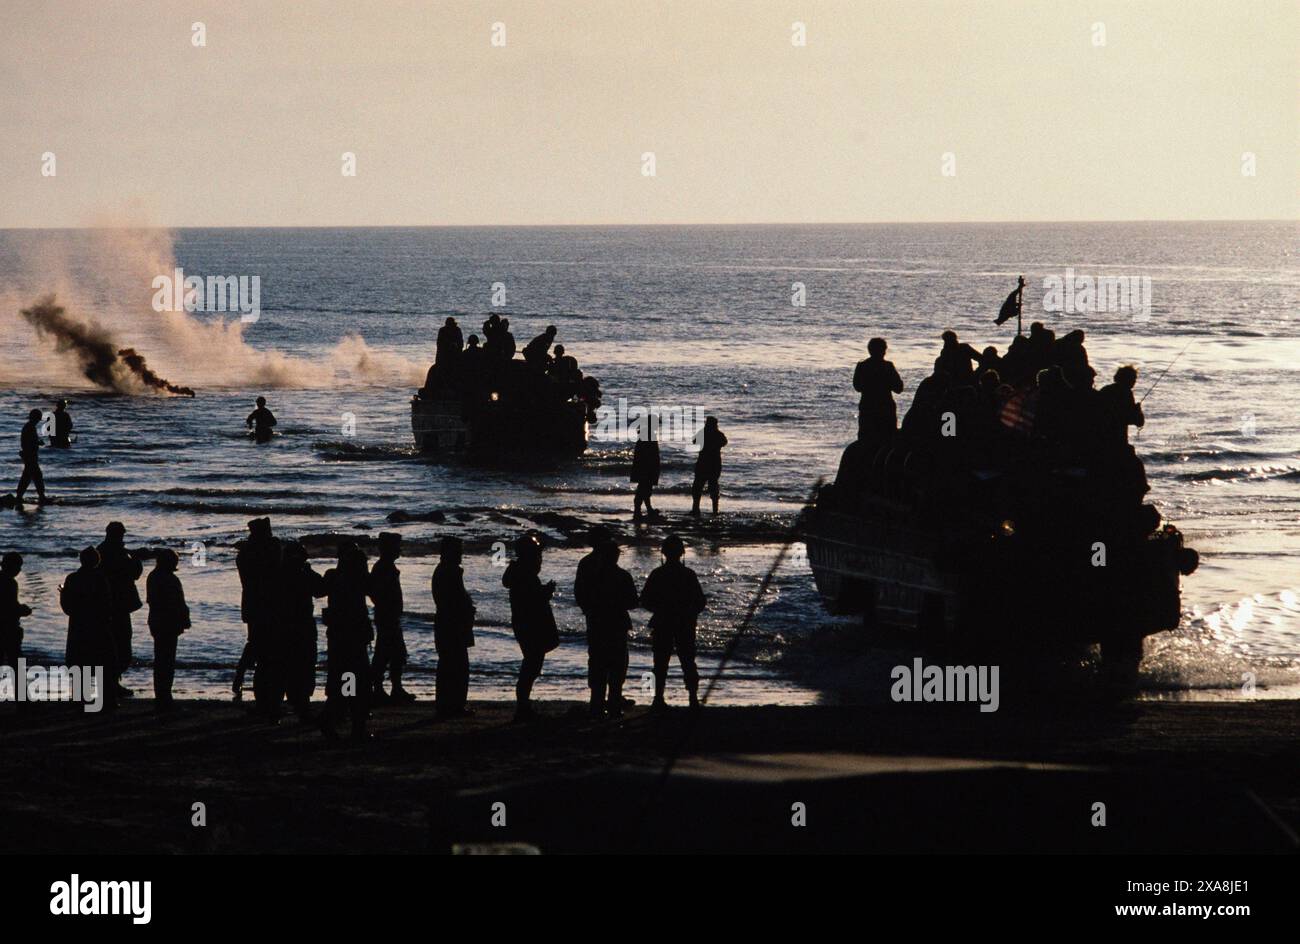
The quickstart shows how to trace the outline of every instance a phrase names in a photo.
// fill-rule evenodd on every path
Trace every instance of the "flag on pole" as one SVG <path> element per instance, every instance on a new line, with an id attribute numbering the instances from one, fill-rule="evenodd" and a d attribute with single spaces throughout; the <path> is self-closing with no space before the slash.
<path id="1" fill-rule="evenodd" d="M 1018 288 L 1010 293 L 1001 307 L 995 323 L 997 325 L 1001 325 L 1017 315 L 1019 310 L 1018 297 L 1020 290 L 1022 289 Z"/>

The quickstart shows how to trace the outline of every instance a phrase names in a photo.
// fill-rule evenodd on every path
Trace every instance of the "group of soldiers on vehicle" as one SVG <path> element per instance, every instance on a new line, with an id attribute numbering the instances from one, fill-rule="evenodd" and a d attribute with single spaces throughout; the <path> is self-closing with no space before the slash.
<path id="1" fill-rule="evenodd" d="M 508 319 L 493 313 L 482 324 L 483 341 L 474 333 L 466 341 L 455 317 L 447 317 L 437 336 L 434 362 L 419 393 L 422 398 L 432 398 L 446 391 L 467 398 L 467 408 L 472 409 L 504 397 L 520 398 L 520 402 L 548 406 L 580 401 L 586 406 L 589 421 L 594 423 L 601 398 L 599 381 L 579 368 L 576 359 L 555 342 L 557 328 L 551 325 L 524 346 L 521 361 L 516 359 L 517 347 Z"/>
<path id="2" fill-rule="evenodd" d="M 893 397 L 904 390 L 902 378 L 886 356 L 886 341 L 875 337 L 868 345 L 869 357 L 856 366 L 853 387 L 860 393 L 858 439 L 846 452 L 837 483 L 853 488 L 880 450 L 897 446 L 929 458 L 932 465 L 950 469 L 999 467 L 1027 455 L 1043 462 L 1084 467 L 1129 503 L 1139 502 L 1148 489 L 1143 467 L 1128 443 L 1128 429 L 1146 423 L 1141 406 L 1134 396 L 1138 370 L 1127 364 L 1114 371 L 1113 381 L 1098 390 L 1080 329 L 1060 337 L 1037 321 L 1026 335 L 1018 335 L 1004 355 L 991 345 L 979 351 L 946 330 L 932 372 L 920 382 L 900 426 Z"/>

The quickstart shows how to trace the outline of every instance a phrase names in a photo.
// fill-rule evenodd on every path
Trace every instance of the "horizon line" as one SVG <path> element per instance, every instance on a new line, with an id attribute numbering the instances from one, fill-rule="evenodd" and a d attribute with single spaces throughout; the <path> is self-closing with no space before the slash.
<path id="1" fill-rule="evenodd" d="M 66 225 L 47 226 L 33 225 L 0 226 L 0 232 L 29 231 L 127 230 L 156 229 L 160 230 L 349 229 L 509 229 L 676 228 L 702 227 L 717 228 L 770 227 L 881 226 L 1006 226 L 1055 224 L 1096 225 L 1155 223 L 1300 223 L 1298 217 L 1277 217 L 1245 218 L 1215 217 L 1209 218 L 1041 219 L 1011 220 L 907 220 L 802 222 L 782 221 L 747 222 L 684 222 L 484 223 L 434 223 L 404 224 L 362 223 L 330 224 L 162 224 L 158 223 Z"/>

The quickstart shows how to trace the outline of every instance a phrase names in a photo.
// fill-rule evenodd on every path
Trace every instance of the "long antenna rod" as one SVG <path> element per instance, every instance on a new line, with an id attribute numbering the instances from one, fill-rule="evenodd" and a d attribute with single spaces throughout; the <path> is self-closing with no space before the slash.
<path id="1" fill-rule="evenodd" d="M 1023 332 L 1022 316 L 1023 302 L 1023 291 L 1025 284 L 1025 280 L 1022 274 L 1018 277 L 1017 300 L 1017 330 L 1018 338 Z"/>
<path id="2" fill-rule="evenodd" d="M 1173 359 L 1168 364 L 1152 384 L 1142 399 L 1138 401 L 1137 406 L 1140 409 L 1142 405 L 1154 390 L 1161 380 L 1188 348 L 1195 338 L 1191 338 Z M 1142 428 L 1137 429 L 1137 438 L 1141 438 Z"/>
<path id="3" fill-rule="evenodd" d="M 1147 397 L 1149 397 L 1159 383 L 1172 367 L 1183 355 L 1195 338 L 1191 338 L 1178 353 L 1161 372 L 1143 397 L 1137 402 L 1140 407 Z"/>
<path id="4" fill-rule="evenodd" d="M 782 544 L 772 564 L 763 578 L 739 626 L 725 649 L 700 698 L 701 707 L 707 703 L 708 698 L 747 631 L 775 575 L 786 558 L 790 547 L 798 539 L 803 512 L 812 506 L 825 478 L 819 477 L 799 514 Z M 643 813 L 639 819 L 642 832 L 649 822 L 649 811 L 655 805 L 667 784 L 677 760 L 684 751 L 699 722 L 699 712 L 693 712 L 686 724 L 682 734 L 668 754 L 655 786 L 647 798 Z"/>

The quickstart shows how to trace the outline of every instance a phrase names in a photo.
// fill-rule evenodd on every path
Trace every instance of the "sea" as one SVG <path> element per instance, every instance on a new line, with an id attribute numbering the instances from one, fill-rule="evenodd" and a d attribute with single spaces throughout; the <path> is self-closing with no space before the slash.
<path id="1" fill-rule="evenodd" d="M 454 533 L 466 539 L 465 579 L 478 607 L 471 698 L 510 698 L 519 658 L 501 578 L 510 542 L 528 528 L 545 535 L 544 579 L 554 579 L 562 639 L 534 693 L 540 700 L 586 698 L 586 648 L 571 588 L 585 528 L 606 523 L 624 535 L 623 563 L 640 583 L 659 560 L 658 541 L 680 528 L 709 601 L 700 628 L 701 665 L 716 704 L 794 704 L 887 698 L 878 674 L 829 671 L 860 660 L 911 663 L 906 641 L 867 638 L 854 619 L 826 614 L 792 525 L 820 478 L 831 478 L 856 426 L 852 371 L 871 337 L 884 336 L 905 383 L 900 416 L 933 361 L 945 328 L 978 347 L 1008 345 L 1017 323 L 993 324 L 1001 303 L 1024 276 L 1024 324 L 1039 320 L 1058 333 L 1082 328 L 1101 384 L 1122 363 L 1138 366 L 1147 426 L 1132 438 L 1152 484 L 1149 498 L 1201 554 L 1198 572 L 1184 579 L 1180 627 L 1148 639 L 1138 697 L 1178 699 L 1294 697 L 1300 693 L 1300 262 L 1295 222 L 914 224 L 910 225 L 215 229 L 0 230 L 0 434 L 11 442 L 2 473 L 17 483 L 19 431 L 28 413 L 67 398 L 76 436 L 72 449 L 42 452 L 51 504 L 0 508 L 0 550 L 23 553 L 24 649 L 30 661 L 60 662 L 67 632 L 57 588 L 112 519 L 125 523 L 129 547 L 175 549 L 194 624 L 179 642 L 178 697 L 229 697 L 231 672 L 245 641 L 234 556 L 249 519 L 268 515 L 278 536 L 305 539 L 320 571 L 339 537 L 402 533 L 409 688 L 429 697 L 436 667 L 429 586 L 439 538 Z M 493 469 L 421 456 L 413 446 L 409 403 L 432 359 L 437 328 L 454 316 L 468 337 L 493 311 L 509 319 L 520 348 L 549 324 L 583 371 L 600 379 L 605 405 L 718 420 L 725 434 L 720 515 L 687 518 L 693 454 L 688 423 L 663 443 L 664 472 L 656 502 L 665 520 L 632 528 L 631 444 L 607 428 L 580 459 L 523 469 Z M 116 368 L 110 383 L 87 380 L 84 361 L 21 314 L 47 297 L 109 348 L 135 347 L 158 377 L 195 390 L 193 398 L 153 393 Z M 258 312 L 159 310 L 157 278 L 183 275 L 258 278 Z M 628 695 L 641 701 L 650 691 L 646 613 L 635 613 Z M 135 615 L 135 662 L 126 684 L 148 695 L 153 652 L 143 610 Z M 1098 305 L 1074 288 L 1112 277 L 1138 280 L 1128 305 Z M 279 420 L 274 441 L 251 442 L 243 421 L 260 394 Z M 1017 575 L 1009 572 L 995 592 L 1015 594 Z M 1069 284 L 1064 306 L 1049 288 Z M 672 699 L 684 699 L 674 665 Z"/>

